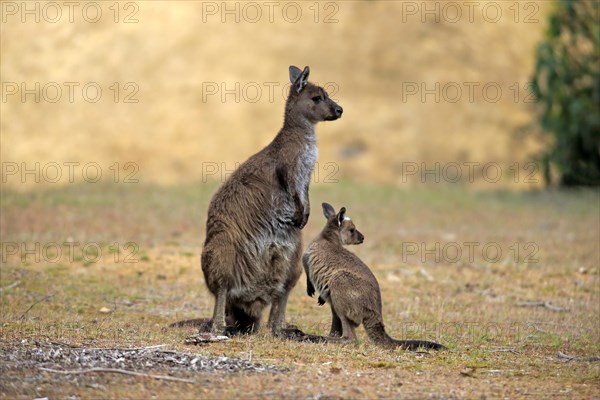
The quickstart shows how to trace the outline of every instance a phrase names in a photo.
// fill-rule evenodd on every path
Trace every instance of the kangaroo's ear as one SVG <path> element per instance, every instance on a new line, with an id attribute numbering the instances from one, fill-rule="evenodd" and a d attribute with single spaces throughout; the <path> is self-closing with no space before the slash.
<path id="1" fill-rule="evenodd" d="M 323 204 L 322 202 L 323 213 L 325 217 L 325 218 L 329 220 L 331 217 L 335 215 L 335 211 L 333 207 L 329 204 L 324 202 Z"/>
<path id="2" fill-rule="evenodd" d="M 289 75 L 290 81 L 293 85 L 302 73 L 302 69 L 301 71 L 298 67 L 292 65 L 292 66 L 289 67 Z"/>
<path id="3" fill-rule="evenodd" d="M 307 84 L 310 71 L 309 67 L 307 65 L 302 71 L 298 68 L 294 66 L 290 66 L 289 68 L 290 80 L 293 86 L 296 93 L 300 93 Z"/>
<path id="4" fill-rule="evenodd" d="M 339 212 L 337 216 L 338 227 L 339 225 L 340 227 L 345 217 L 346 210 L 345 207 L 342 207 Z"/>

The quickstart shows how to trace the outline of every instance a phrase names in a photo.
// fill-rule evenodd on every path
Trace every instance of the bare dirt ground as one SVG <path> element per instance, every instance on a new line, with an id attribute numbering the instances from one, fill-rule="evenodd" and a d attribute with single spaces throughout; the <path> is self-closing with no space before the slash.
<path id="1" fill-rule="evenodd" d="M 2 228 L 0 390 L 2 398 L 322 398 L 600 398 L 600 293 L 600 216 L 598 191 L 473 192 L 441 186 L 409 189 L 341 183 L 315 185 L 311 193 L 313 211 L 304 235 L 306 243 L 318 233 L 324 221 L 318 206 L 323 200 L 346 208 L 367 241 L 352 248 L 373 270 L 382 288 L 384 319 L 389 333 L 396 338 L 425 338 L 447 344 L 449 351 L 427 353 L 383 350 L 369 343 L 361 327 L 359 345 L 297 343 L 274 338 L 267 332 L 199 346 L 183 343 L 195 328 L 167 328 L 170 323 L 183 319 L 211 316 L 213 300 L 204 285 L 199 260 L 207 207 L 214 184 L 162 188 L 138 185 L 77 185 L 41 192 L 22 193 L 2 191 Z M 304 276 L 291 294 L 286 320 L 309 333 L 327 334 L 330 312 L 305 294 Z M 134 376 L 107 370 L 111 369 L 142 374 Z"/>

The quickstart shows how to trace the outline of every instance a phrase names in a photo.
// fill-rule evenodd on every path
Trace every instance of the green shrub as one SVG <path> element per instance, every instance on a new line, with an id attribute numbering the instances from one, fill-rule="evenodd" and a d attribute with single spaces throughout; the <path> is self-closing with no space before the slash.
<path id="1" fill-rule="evenodd" d="M 586 185 L 600 185 L 600 24 L 598 20 L 599 2 L 593 0 L 569 1 L 563 0 L 558 3 L 549 18 L 549 26 L 544 40 L 538 47 L 536 53 L 537 62 L 532 82 L 533 91 L 541 108 L 540 120 L 543 130 L 554 137 L 553 143 L 549 149 L 542 157 L 547 172 L 550 164 L 555 165 L 560 175 L 560 184 L 565 186 Z M 550 174 L 546 173 L 547 183 L 550 179 Z"/>

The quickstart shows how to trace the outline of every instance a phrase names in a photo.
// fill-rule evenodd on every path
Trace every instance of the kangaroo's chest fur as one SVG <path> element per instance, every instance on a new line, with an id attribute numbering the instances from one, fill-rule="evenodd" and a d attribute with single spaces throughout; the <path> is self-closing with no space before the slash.
<path id="1" fill-rule="evenodd" d="M 297 172 L 296 176 L 298 181 L 294 183 L 297 185 L 297 190 L 300 195 L 301 202 L 306 202 L 308 199 L 308 189 L 311 177 L 315 167 L 318 155 L 318 151 L 316 141 L 312 139 L 302 146 L 297 158 L 295 168 Z"/>

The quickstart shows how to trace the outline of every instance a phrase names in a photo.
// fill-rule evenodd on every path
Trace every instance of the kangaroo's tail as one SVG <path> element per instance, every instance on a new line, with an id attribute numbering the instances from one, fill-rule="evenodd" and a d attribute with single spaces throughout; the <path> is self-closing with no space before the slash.
<path id="1" fill-rule="evenodd" d="M 179 321 L 173 323 L 169 325 L 170 328 L 179 327 L 199 327 L 202 332 L 206 331 L 210 331 L 210 327 L 212 326 L 212 319 L 208 318 L 198 318 L 196 319 L 191 319 Z"/>
<path id="2" fill-rule="evenodd" d="M 392 338 L 387 334 L 381 317 L 377 315 L 373 315 L 365 320 L 364 323 L 365 329 L 370 340 L 381 346 L 392 348 L 401 348 L 407 350 L 415 350 L 419 348 L 424 348 L 438 350 L 446 349 L 446 347 L 438 343 L 424 340 L 397 340 Z"/>
<path id="3" fill-rule="evenodd" d="M 194 327 L 199 328 L 199 331 L 205 333 L 210 332 L 213 324 L 212 318 L 198 318 L 194 319 L 191 319 L 179 321 L 170 324 L 169 328 Z M 229 314 L 226 318 L 226 324 L 228 328 L 233 329 L 235 324 L 235 321 Z"/>

